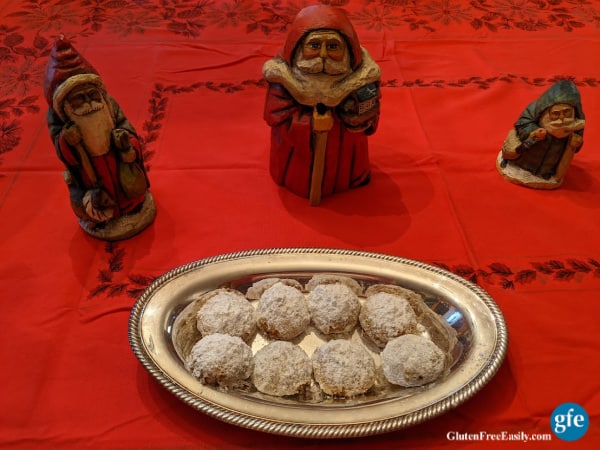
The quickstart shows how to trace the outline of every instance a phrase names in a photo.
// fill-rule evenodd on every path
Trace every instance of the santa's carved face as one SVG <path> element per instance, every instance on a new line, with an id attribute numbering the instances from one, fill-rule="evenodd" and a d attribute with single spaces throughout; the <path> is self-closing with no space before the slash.
<path id="1" fill-rule="evenodd" d="M 110 150 L 111 138 L 111 133 L 115 126 L 114 120 L 112 116 L 104 95 L 94 84 L 87 83 L 74 87 L 67 95 L 64 102 L 64 110 L 67 117 L 78 126 L 81 133 L 84 145 L 89 154 L 93 156 L 97 156 L 105 154 Z"/>
<path id="2" fill-rule="evenodd" d="M 66 97 L 64 107 L 65 107 L 65 111 L 70 118 L 71 115 L 80 116 L 85 116 L 103 109 L 104 105 L 104 99 L 99 89 L 94 84 L 85 84 L 75 87 Z"/>
<path id="3" fill-rule="evenodd" d="M 575 114 L 573 106 L 566 104 L 555 104 L 546 110 L 542 115 L 540 123 L 542 127 L 548 131 L 548 133 L 557 138 L 565 138 L 578 128 L 580 121 L 575 121 Z"/>
<path id="4" fill-rule="evenodd" d="M 301 71 L 311 74 L 324 73 L 330 75 L 339 75 L 351 72 L 350 61 L 350 57 L 345 40 L 340 34 L 332 30 L 320 30 L 311 32 L 304 38 L 298 50 L 295 64 Z"/>

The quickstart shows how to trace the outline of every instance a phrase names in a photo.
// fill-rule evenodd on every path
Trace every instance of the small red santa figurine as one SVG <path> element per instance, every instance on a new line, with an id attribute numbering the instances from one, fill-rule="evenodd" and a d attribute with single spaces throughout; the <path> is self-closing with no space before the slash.
<path id="1" fill-rule="evenodd" d="M 371 180 L 367 137 L 375 132 L 378 126 L 380 91 L 379 86 L 380 68 L 360 44 L 352 24 L 341 9 L 323 5 L 315 5 L 302 9 L 293 22 L 285 44 L 277 56 L 263 64 L 263 75 L 269 84 L 263 117 L 271 127 L 270 173 L 275 182 L 296 194 L 310 199 L 311 205 L 317 205 L 323 197 L 367 184 Z"/>
<path id="2" fill-rule="evenodd" d="M 148 189 L 149 185 L 138 135 L 121 110 L 118 104 L 107 92 L 104 84 L 97 71 L 84 59 L 63 35 L 55 41 L 50 57 L 44 82 L 44 93 L 49 106 L 47 117 L 48 128 L 59 158 L 66 167 L 64 175 L 70 194 L 71 206 L 82 228 L 92 236 L 106 240 L 126 239 L 140 232 L 153 222 L 156 212 L 154 201 Z"/>

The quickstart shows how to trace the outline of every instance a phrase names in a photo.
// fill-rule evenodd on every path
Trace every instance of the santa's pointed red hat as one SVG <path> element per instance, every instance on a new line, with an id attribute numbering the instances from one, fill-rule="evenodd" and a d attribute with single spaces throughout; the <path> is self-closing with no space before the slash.
<path id="1" fill-rule="evenodd" d="M 64 35 L 60 35 L 55 41 L 50 56 L 46 71 L 46 75 L 44 81 L 44 93 L 49 106 L 52 107 L 57 114 L 62 117 L 62 104 L 67 94 L 75 87 L 84 83 L 91 83 L 97 85 L 101 90 L 105 91 L 104 84 L 95 68 L 74 48 L 70 42 Z"/>

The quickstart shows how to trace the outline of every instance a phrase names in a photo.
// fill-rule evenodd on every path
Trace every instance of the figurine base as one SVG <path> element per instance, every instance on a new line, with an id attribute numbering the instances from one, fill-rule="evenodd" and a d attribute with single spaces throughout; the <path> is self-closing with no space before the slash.
<path id="1" fill-rule="evenodd" d="M 537 176 L 528 171 L 525 170 L 514 164 L 509 160 L 505 160 L 502 155 L 502 151 L 500 151 L 496 161 L 496 167 L 498 171 L 506 180 L 515 184 L 535 189 L 542 189 L 549 190 L 558 188 L 563 184 L 563 179 L 557 179 L 554 175 L 548 179 Z"/>
<path id="2" fill-rule="evenodd" d="M 82 229 L 90 235 L 96 238 L 109 241 L 114 241 L 127 239 L 139 233 L 152 224 L 156 215 L 156 207 L 151 193 L 148 191 L 141 209 L 139 212 L 122 216 L 119 218 L 108 221 L 102 228 L 95 227 L 96 224 L 79 219 L 79 223 Z"/>

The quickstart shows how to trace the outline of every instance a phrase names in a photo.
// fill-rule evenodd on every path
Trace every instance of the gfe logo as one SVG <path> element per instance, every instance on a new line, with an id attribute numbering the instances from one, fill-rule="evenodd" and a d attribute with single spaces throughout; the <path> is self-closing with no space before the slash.
<path id="1" fill-rule="evenodd" d="M 558 406 L 553 412 L 550 419 L 552 431 L 558 438 L 567 441 L 574 441 L 580 439 L 587 432 L 589 425 L 589 418 L 587 412 L 579 405 L 575 403 L 565 403 Z"/>

